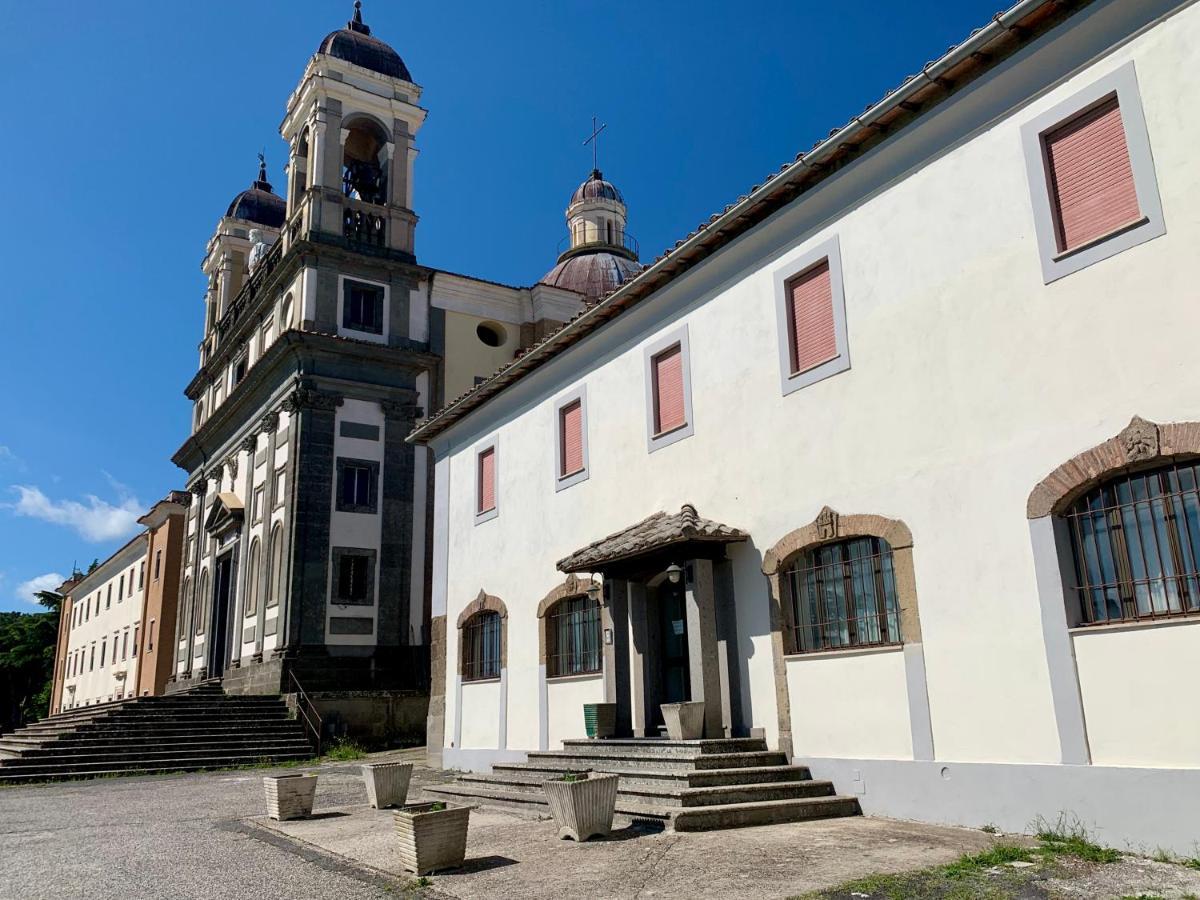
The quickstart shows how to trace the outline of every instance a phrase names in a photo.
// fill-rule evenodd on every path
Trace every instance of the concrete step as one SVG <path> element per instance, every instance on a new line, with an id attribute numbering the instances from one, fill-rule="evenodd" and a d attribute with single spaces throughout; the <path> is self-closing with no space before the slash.
<path id="1" fill-rule="evenodd" d="M 679 809 L 671 818 L 671 825 L 675 831 L 699 831 L 784 823 L 829 818 L 862 815 L 857 798 L 835 795 L 821 798 L 777 800 Z"/>
<path id="2" fill-rule="evenodd" d="M 659 771 L 689 771 L 699 769 L 740 768 L 760 766 L 781 766 L 787 764 L 786 754 L 773 751 L 760 751 L 725 753 L 708 753 L 685 757 L 638 753 L 634 747 L 614 755 L 606 755 L 596 752 L 584 755 L 566 751 L 531 751 L 526 755 L 530 765 L 541 766 L 545 765 L 576 770 L 593 769 L 597 771 L 607 771 L 614 766 Z"/>
<path id="3" fill-rule="evenodd" d="M 70 769 L 32 769 L 11 773 L 0 767 L 0 784 L 39 781 L 55 781 L 101 777 L 186 772 L 231 768 L 239 766 L 276 763 L 311 759 L 311 749 L 306 753 L 273 754 L 266 756 L 235 755 L 197 759 L 175 764 L 156 761 L 135 762 L 127 766 L 83 766 Z"/>
<path id="4" fill-rule="evenodd" d="M 27 757 L 9 758 L 0 763 L 0 773 L 36 768 L 48 768 L 63 769 L 100 763 L 110 763 L 117 767 L 135 761 L 154 761 L 158 762 L 183 761 L 215 755 L 221 756 L 234 755 L 256 758 L 263 756 L 274 756 L 277 752 L 296 753 L 306 752 L 312 756 L 312 745 L 302 737 L 292 741 L 265 742 L 257 745 L 233 745 L 213 744 L 180 748 L 168 746 L 153 748 L 144 747 L 126 752 L 98 751 L 66 754 L 50 754 Z"/>
<path id="5" fill-rule="evenodd" d="M 562 752 L 583 756 L 597 755 L 607 757 L 629 755 L 641 757 L 655 757 L 677 759 L 689 759 L 700 755 L 763 751 L 767 749 L 765 740 L 753 738 L 734 738 L 730 739 L 708 739 L 677 741 L 662 739 L 564 739 Z"/>
<path id="6" fill-rule="evenodd" d="M 304 731 L 297 730 L 285 735 L 278 735 L 265 738 L 252 737 L 181 741 L 144 742 L 115 744 L 104 743 L 89 745 L 76 745 L 66 748 L 56 745 L 50 747 L 26 749 L 10 759 L 40 761 L 52 758 L 77 759 L 99 755 L 126 755 L 144 752 L 182 752 L 215 748 L 265 748 L 308 743 Z"/>
<path id="7" fill-rule="evenodd" d="M 648 770 L 643 768 L 623 766 L 606 766 L 604 771 L 622 776 L 622 784 L 675 784 L 691 787 L 708 787 L 755 783 L 799 781 L 811 778 L 810 770 L 804 766 L 783 765 L 737 768 L 723 768 L 699 771 L 691 769 L 680 771 Z M 506 763 L 493 765 L 493 775 L 510 775 L 534 777 L 545 780 L 573 770 L 567 766 L 538 765 L 517 763 Z"/>

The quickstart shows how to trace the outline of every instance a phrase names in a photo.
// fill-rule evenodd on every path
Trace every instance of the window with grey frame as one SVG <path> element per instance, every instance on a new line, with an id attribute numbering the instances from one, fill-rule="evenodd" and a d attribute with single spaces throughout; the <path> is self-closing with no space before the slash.
<path id="1" fill-rule="evenodd" d="M 344 283 L 342 326 L 347 329 L 377 334 L 382 334 L 383 322 L 384 288 L 348 279 Z"/>
<path id="2" fill-rule="evenodd" d="M 547 677 L 553 677 L 596 673 L 601 671 L 601 608 L 599 602 L 586 596 L 563 598 L 551 608 L 545 618 L 547 657 Z"/>
<path id="3" fill-rule="evenodd" d="M 883 539 L 874 537 L 858 537 L 819 545 L 804 550 L 784 568 L 783 574 L 789 595 L 788 652 L 799 653 L 869 646 L 881 646 L 901 643 L 900 616 L 891 546 Z"/>
<path id="4" fill-rule="evenodd" d="M 1070 533 L 1072 561 L 1076 583 L 1069 592 L 1074 597 L 1071 625 L 1096 625 L 1144 621 L 1200 614 L 1200 460 L 1190 460 L 1119 476 L 1103 482 L 1077 499 L 1063 514 Z"/>
<path id="5" fill-rule="evenodd" d="M 375 461 L 338 457 L 336 461 L 337 483 L 337 510 L 343 512 L 374 514 L 377 510 L 379 463 Z"/>
<path id="6" fill-rule="evenodd" d="M 501 630 L 504 622 L 498 612 L 490 610 L 484 610 L 471 617 L 464 625 L 461 632 L 461 644 L 462 674 L 463 681 L 474 681 L 499 678 L 501 663 Z"/>

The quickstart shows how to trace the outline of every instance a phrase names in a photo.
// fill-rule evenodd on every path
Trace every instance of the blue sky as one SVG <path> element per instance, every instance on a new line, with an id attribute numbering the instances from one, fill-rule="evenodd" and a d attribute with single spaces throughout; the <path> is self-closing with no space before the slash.
<path id="1" fill-rule="evenodd" d="M 288 95 L 322 37 L 346 21 L 353 5 L 342 0 L 266 0 L 244 3 L 16 2 L 0 3 L 7 58 L 0 79 L 9 123 L 0 147 L 4 192 L 0 225 L 0 466 L 0 609 L 30 609 L 29 584 L 49 585 L 78 565 L 107 556 L 135 532 L 137 515 L 185 478 L 169 459 L 187 435 L 190 408 L 181 391 L 195 372 L 202 322 L 201 258 L 206 240 L 232 197 L 254 180 L 257 151 L 265 149 L 275 190 L 283 194 L 285 149 L 277 131 Z M 1002 0 L 874 0 L 837 4 L 804 0 L 495 3 L 476 0 L 366 0 L 363 17 L 374 33 L 397 48 L 424 91 L 429 116 L 418 138 L 415 190 L 418 259 L 422 263 L 513 284 L 533 284 L 553 263 L 567 197 L 590 170 L 590 152 L 581 145 L 595 114 L 609 126 L 601 138 L 600 166 L 630 203 L 630 228 L 648 259 L 982 24 Z"/>

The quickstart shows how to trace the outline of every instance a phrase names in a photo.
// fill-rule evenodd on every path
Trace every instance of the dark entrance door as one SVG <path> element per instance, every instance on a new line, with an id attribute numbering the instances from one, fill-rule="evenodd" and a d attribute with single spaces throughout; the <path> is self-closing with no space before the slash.
<path id="1" fill-rule="evenodd" d="M 234 565 L 232 552 L 218 558 L 210 624 L 210 644 L 208 658 L 208 673 L 210 677 L 219 677 L 223 675 L 228 657 L 228 615 L 232 597 Z"/>
<path id="2" fill-rule="evenodd" d="M 658 590 L 660 653 L 660 668 L 659 703 L 676 703 L 690 700 L 690 679 L 687 626 L 684 589 L 682 584 L 671 584 L 668 580 Z M 656 710 L 657 717 L 661 720 L 661 710 Z"/>

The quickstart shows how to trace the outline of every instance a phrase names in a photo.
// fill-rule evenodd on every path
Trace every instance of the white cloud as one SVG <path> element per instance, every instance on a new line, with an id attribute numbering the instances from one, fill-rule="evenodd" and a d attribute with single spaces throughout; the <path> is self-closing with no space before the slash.
<path id="1" fill-rule="evenodd" d="M 15 591 L 16 598 L 37 605 L 35 594 L 41 591 L 53 591 L 64 582 L 65 577 L 60 574 L 52 572 L 37 576 L 18 585 Z"/>
<path id="2" fill-rule="evenodd" d="M 23 473 L 27 468 L 23 460 L 18 456 L 8 447 L 4 445 L 0 445 L 0 467 L 12 468 Z"/>
<path id="3" fill-rule="evenodd" d="M 83 503 L 73 500 L 52 501 L 37 486 L 13 485 L 19 496 L 17 502 L 9 507 L 17 514 L 72 528 L 88 542 L 98 543 L 131 536 L 138 528 L 137 519 L 145 512 L 137 499 L 123 492 L 115 506 L 94 495 L 86 495 Z"/>

